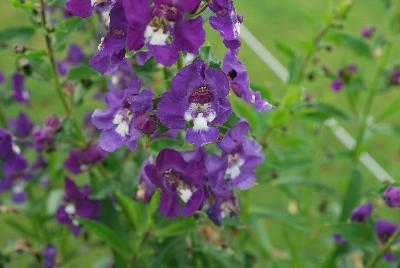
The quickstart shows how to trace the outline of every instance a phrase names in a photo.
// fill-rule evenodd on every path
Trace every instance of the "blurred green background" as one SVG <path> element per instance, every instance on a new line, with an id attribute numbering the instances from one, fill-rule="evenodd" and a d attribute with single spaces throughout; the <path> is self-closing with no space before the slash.
<path id="1" fill-rule="evenodd" d="M 329 224 L 336 221 L 340 212 L 340 204 L 348 183 L 353 165 L 342 144 L 325 128 L 320 123 L 300 121 L 291 123 L 286 132 L 278 131 L 273 136 L 274 143 L 266 151 L 266 162 L 270 160 L 270 155 L 278 151 L 291 156 L 291 162 L 285 161 L 287 167 L 281 166 L 284 171 L 280 173 L 278 179 L 270 179 L 276 176 L 267 164 L 258 171 L 259 185 L 242 194 L 242 201 L 249 202 L 252 206 L 266 208 L 271 213 L 259 219 L 260 230 L 254 230 L 254 236 L 248 239 L 258 239 L 259 231 L 264 234 L 263 244 L 278 261 L 280 267 L 296 267 L 296 258 L 310 261 L 315 264 L 328 254 L 333 245 Z M 301 48 L 303 43 L 314 36 L 322 23 L 332 1 L 322 0 L 283 0 L 277 1 L 255 0 L 236 0 L 237 10 L 243 15 L 246 27 L 283 63 L 287 64 L 288 60 L 276 46 L 278 41 L 297 49 Z M 378 35 L 388 32 L 389 17 L 382 1 L 376 0 L 357 1 L 344 27 L 344 31 L 358 36 L 363 26 L 372 25 L 376 27 Z M 6 111 L 11 118 L 20 111 L 29 109 L 31 116 L 40 123 L 48 114 L 63 112 L 50 83 L 35 81 L 29 78 L 27 86 L 32 95 L 32 105 L 28 107 L 16 105 Z M 272 100 L 278 101 L 285 92 L 285 85 L 279 80 L 247 45 L 243 44 L 240 55 L 249 70 L 253 84 L 266 88 Z M 369 141 L 368 151 L 395 179 L 399 178 L 400 144 L 397 137 L 378 135 Z M 334 47 L 333 52 L 323 52 L 319 54 L 321 65 L 331 65 L 334 71 L 344 64 L 354 63 L 358 65 L 361 71 L 367 74 L 374 70 L 365 59 L 356 56 L 350 51 Z M 306 88 L 319 99 L 349 112 L 349 108 L 343 93 L 333 93 L 330 88 L 330 81 L 325 78 L 307 83 Z M 6 0 L 1 0 L 0 5 L 1 19 L 0 30 L 13 26 L 31 25 L 25 13 L 16 9 Z M 13 51 L 0 49 L 0 70 L 10 76 L 15 68 Z M 371 192 L 381 184 L 366 170 L 362 169 L 364 185 L 362 191 L 366 200 L 375 197 Z M 378 95 L 373 107 L 373 114 L 379 114 L 388 102 L 398 94 L 398 90 Z M 226 49 L 221 46 L 221 39 L 216 32 L 209 29 L 207 40 L 216 50 L 217 58 L 222 59 Z M 0 245 L 17 235 L 11 228 L 0 221 Z M 87 264 L 92 265 L 100 252 L 92 252 L 93 256 L 71 263 L 71 267 L 82 267 Z M 39 30 L 28 45 L 36 49 L 44 49 L 44 41 Z M 102 104 L 90 101 L 82 108 L 82 112 L 92 110 Z M 356 133 L 352 122 L 341 122 L 352 134 Z M 375 200 L 383 215 L 386 211 L 381 201 Z M 262 114 L 257 120 L 268 120 L 268 115 Z M 395 123 L 399 112 L 388 120 Z M 74 37 L 75 41 L 79 42 L 79 37 Z"/>

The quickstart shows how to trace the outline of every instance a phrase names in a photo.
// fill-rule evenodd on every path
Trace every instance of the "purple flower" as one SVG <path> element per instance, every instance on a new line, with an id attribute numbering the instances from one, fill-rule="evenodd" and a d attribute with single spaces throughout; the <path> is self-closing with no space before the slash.
<path id="1" fill-rule="evenodd" d="M 118 66 L 111 74 L 111 78 L 109 81 L 110 84 L 111 82 L 111 86 L 117 89 L 126 89 L 130 87 L 135 86 L 135 83 L 137 83 L 136 75 L 129 59 L 124 59 Z"/>
<path id="2" fill-rule="evenodd" d="M 393 85 L 400 85 L 400 69 L 399 67 L 395 67 L 392 71 L 391 75 L 390 76 L 390 83 Z"/>
<path id="3" fill-rule="evenodd" d="M 149 165 L 153 165 L 153 160 L 150 158 L 145 161 L 141 167 L 141 173 L 137 192 L 136 193 L 135 199 L 138 200 L 143 200 L 143 202 L 147 204 L 151 199 L 156 189 L 156 188 L 153 184 L 150 179 L 147 175 L 145 171 L 145 167 Z"/>
<path id="4" fill-rule="evenodd" d="M 266 100 L 262 100 L 260 92 L 253 92 L 250 87 L 250 82 L 247 70 L 245 66 L 238 58 L 235 52 L 231 51 L 228 51 L 224 59 L 223 66 L 223 70 L 230 79 L 230 86 L 231 88 L 237 96 L 256 107 L 259 112 L 262 112 L 268 110 L 270 110 L 274 107 Z"/>
<path id="5" fill-rule="evenodd" d="M 137 139 L 146 132 L 142 129 L 137 129 L 137 121 L 141 120 L 139 116 L 152 110 L 153 105 L 152 101 L 153 93 L 151 89 L 141 90 L 142 84 L 138 77 L 134 74 L 132 86 L 129 89 L 119 90 L 112 87 L 105 97 L 105 102 L 108 106 L 107 110 L 96 109 L 92 116 L 92 122 L 95 127 L 102 130 L 99 141 L 99 144 L 102 149 L 108 152 L 113 152 L 125 144 L 132 150 L 135 150 L 137 145 Z"/>
<path id="6" fill-rule="evenodd" d="M 102 39 L 97 51 L 95 55 L 90 59 L 90 65 L 97 70 L 102 73 L 110 73 L 116 70 L 118 66 L 123 60 L 125 57 L 125 52 L 127 32 L 127 22 L 124 14 L 124 10 L 122 4 L 122 0 L 117 0 L 114 5 L 110 12 L 110 19 L 109 30 L 106 36 Z"/>
<path id="7" fill-rule="evenodd" d="M 331 85 L 331 89 L 336 92 L 340 91 L 343 87 L 344 84 L 343 83 L 341 80 L 334 80 L 336 81 L 332 81 Z"/>
<path id="8" fill-rule="evenodd" d="M 211 26 L 215 29 L 219 31 L 224 40 L 224 43 L 226 47 L 232 50 L 235 50 L 239 48 L 241 44 L 239 36 L 240 34 L 240 25 L 243 21 L 243 17 L 237 14 L 233 1 L 234 0 L 212 0 L 209 6 L 212 11 L 216 13 L 216 16 L 211 16 L 209 20 Z"/>
<path id="9" fill-rule="evenodd" d="M 82 17 L 88 17 L 92 14 L 94 9 L 97 5 L 101 8 L 103 8 L 107 5 L 111 5 L 113 2 L 113 0 L 67 0 L 66 6 L 66 10 L 72 14 L 72 15 Z"/>
<path id="10" fill-rule="evenodd" d="M 333 240 L 337 242 L 339 245 L 343 245 L 347 244 L 347 240 L 344 239 L 340 234 L 336 233 L 334 234 L 333 235 Z"/>
<path id="11" fill-rule="evenodd" d="M 257 166 L 261 164 L 264 159 L 262 148 L 256 141 L 246 136 L 249 130 L 249 124 L 245 121 L 241 121 L 233 128 L 227 132 L 222 140 L 218 144 L 222 151 L 222 157 L 216 157 L 214 156 L 208 159 L 207 164 L 207 169 L 210 174 L 210 183 L 212 183 L 214 188 L 219 185 L 229 184 L 228 188 L 235 187 L 241 190 L 244 190 L 249 188 L 256 184 L 256 177 L 254 170 Z"/>
<path id="12" fill-rule="evenodd" d="M 397 187 L 389 186 L 385 191 L 383 194 L 383 197 L 386 203 L 389 207 L 399 207 L 400 205 L 400 187 Z"/>
<path id="13" fill-rule="evenodd" d="M 64 167 L 69 171 L 74 174 L 79 174 L 89 169 L 98 163 L 104 161 L 107 155 L 106 152 L 101 149 L 97 144 L 91 144 L 86 148 L 72 151 L 69 156 L 64 163 Z"/>
<path id="14" fill-rule="evenodd" d="M 173 80 L 171 90 L 165 93 L 159 104 L 157 113 L 158 117 L 163 124 L 172 129 L 184 129 L 186 126 L 186 122 L 192 122 L 193 126 L 187 130 L 186 136 L 186 140 L 190 143 L 200 146 L 209 143 L 216 142 L 219 132 L 216 126 L 221 125 L 227 120 L 232 111 L 230 103 L 227 97 L 229 93 L 229 81 L 223 72 L 209 67 L 202 60 L 198 60 L 191 64 L 180 70 Z"/>
<path id="15" fill-rule="evenodd" d="M 60 119 L 58 117 L 54 116 L 50 116 L 45 119 L 44 126 L 42 127 L 36 127 L 33 132 L 34 147 L 38 152 L 47 151 L 53 149 L 55 141 L 54 138 L 55 133 L 60 129 L 61 125 Z"/>
<path id="16" fill-rule="evenodd" d="M 361 36 L 367 39 L 371 38 L 373 35 L 375 31 L 375 28 L 371 26 L 366 26 L 362 29 L 361 34 Z"/>
<path id="17" fill-rule="evenodd" d="M 4 73 L 0 72 L 0 85 L 4 83 L 5 81 L 5 77 Z"/>
<path id="18" fill-rule="evenodd" d="M 31 135 L 33 127 L 33 123 L 30 118 L 26 113 L 22 112 L 23 113 L 20 113 L 16 119 L 10 119 L 9 122 L 13 130 L 13 133 L 17 136 L 21 138 L 26 138 Z"/>
<path id="19" fill-rule="evenodd" d="M 220 225 L 223 219 L 231 217 L 238 215 L 240 211 L 239 202 L 234 192 L 232 191 L 221 193 L 213 193 L 213 198 L 211 198 L 210 204 L 207 213 L 210 219 L 216 224 Z"/>
<path id="20" fill-rule="evenodd" d="M 21 73 L 15 73 L 13 76 L 12 86 L 13 88 L 13 97 L 16 102 L 23 103 L 27 103 L 29 100 L 29 93 L 25 88 L 25 76 Z"/>
<path id="21" fill-rule="evenodd" d="M 71 44 L 68 50 L 68 52 L 67 56 L 64 60 L 60 61 L 57 62 L 57 64 L 58 72 L 63 76 L 67 75 L 68 74 L 70 69 L 73 67 L 80 65 L 85 59 L 85 55 L 83 50 L 79 45 L 75 44 Z"/>
<path id="22" fill-rule="evenodd" d="M 50 244 L 43 250 L 43 254 L 44 268 L 55 268 L 56 266 L 57 250 L 55 246 L 51 244 Z"/>
<path id="23" fill-rule="evenodd" d="M 153 1 L 145 0 L 123 0 L 126 17 L 129 24 L 127 40 L 127 48 L 130 50 L 139 50 L 145 45 L 158 62 L 169 67 L 178 61 L 180 51 L 197 54 L 200 46 L 205 42 L 205 32 L 203 28 L 201 15 L 194 19 L 186 19 L 185 14 L 194 12 L 198 7 L 201 1 L 199 0 L 157 0 Z"/>
<path id="24" fill-rule="evenodd" d="M 70 226 L 72 232 L 77 236 L 80 234 L 80 225 L 78 221 L 78 217 L 94 220 L 98 219 L 101 206 L 100 201 L 88 199 L 91 192 L 90 186 L 84 186 L 82 190 L 76 185 L 74 181 L 66 177 L 65 180 L 65 184 L 64 203 L 57 209 L 56 217 L 59 222 Z"/>
<path id="25" fill-rule="evenodd" d="M 165 149 L 161 150 L 157 157 L 155 164 L 147 164 L 144 168 L 145 175 L 149 178 L 152 184 L 161 190 L 160 203 L 160 212 L 167 217 L 175 217 L 179 215 L 189 216 L 201 209 L 206 199 L 205 183 L 204 161 L 205 153 L 200 147 L 196 151 L 184 153 L 181 153 L 173 149 Z M 185 204 L 181 210 L 180 200 Z"/>
<path id="26" fill-rule="evenodd" d="M 368 219 L 372 213 L 373 209 L 373 204 L 371 203 L 366 203 L 354 209 L 352 212 L 351 218 L 352 222 L 366 223 Z"/>
<path id="27" fill-rule="evenodd" d="M 384 220 L 377 220 L 375 223 L 375 229 L 378 237 L 381 243 L 384 244 L 388 242 L 388 241 L 391 237 L 397 230 L 398 229 L 398 225 Z M 385 259 L 390 262 L 394 262 L 397 261 L 396 257 L 390 252 L 389 252 L 385 255 Z"/>

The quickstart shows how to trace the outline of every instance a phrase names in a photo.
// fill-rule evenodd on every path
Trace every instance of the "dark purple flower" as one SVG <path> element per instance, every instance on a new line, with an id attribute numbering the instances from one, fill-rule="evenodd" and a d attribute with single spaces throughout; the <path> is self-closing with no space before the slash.
<path id="1" fill-rule="evenodd" d="M 371 203 L 367 203 L 355 208 L 352 212 L 351 217 L 351 221 L 353 222 L 366 223 L 368 219 L 372 213 L 373 209 L 373 204 Z"/>
<path id="2" fill-rule="evenodd" d="M 85 59 L 85 55 L 83 50 L 79 45 L 75 44 L 71 44 L 68 50 L 68 53 L 65 59 L 57 62 L 57 66 L 59 73 L 63 76 L 67 75 L 70 69 L 73 67 L 80 65 Z"/>
<path id="3" fill-rule="evenodd" d="M 211 16 L 209 20 L 211 26 L 215 29 L 219 31 L 224 40 L 224 43 L 226 47 L 232 50 L 235 50 L 239 48 L 241 44 L 239 36 L 240 34 L 240 25 L 243 21 L 243 17 L 237 14 L 234 4 L 233 0 L 212 0 L 209 6 L 212 11 L 216 13 L 216 16 Z"/>
<path id="4" fill-rule="evenodd" d="M 106 152 L 101 149 L 97 144 L 90 144 L 87 148 L 75 150 L 71 152 L 69 156 L 64 163 L 64 167 L 69 171 L 74 174 L 79 174 L 89 169 L 98 163 L 104 161 L 107 155 Z"/>
<path id="5" fill-rule="evenodd" d="M 0 72 L 0 85 L 4 83 L 5 81 L 5 77 L 4 73 Z"/>
<path id="6" fill-rule="evenodd" d="M 43 250 L 43 254 L 44 268 L 55 268 L 56 266 L 57 250 L 55 246 L 51 244 L 50 244 Z"/>
<path id="7" fill-rule="evenodd" d="M 67 0 L 66 6 L 66 10 L 72 14 L 72 15 L 82 17 L 88 17 L 92 14 L 94 9 L 99 4 L 100 8 L 104 8 L 105 5 L 110 5 L 115 1 L 111 0 Z"/>
<path id="8" fill-rule="evenodd" d="M 210 160 L 207 161 L 207 171 L 214 170 L 213 175 L 210 174 L 210 181 L 215 184 L 222 183 L 221 178 L 225 181 L 229 181 L 232 186 L 242 190 L 247 189 L 256 184 L 256 177 L 254 170 L 257 166 L 261 164 L 264 159 L 262 148 L 256 141 L 246 136 L 249 130 L 249 124 L 245 121 L 241 121 L 233 128 L 227 132 L 222 140 L 218 144 L 222 151 L 222 156 L 218 158 L 214 157 Z"/>
<path id="9" fill-rule="evenodd" d="M 17 136 L 21 138 L 27 138 L 32 132 L 33 127 L 34 125 L 30 118 L 26 113 L 22 112 L 23 113 L 20 113 L 16 119 L 10 119 L 9 122 L 13 129 L 13 133 Z"/>
<path id="10" fill-rule="evenodd" d="M 333 240 L 337 242 L 339 245 L 343 245 L 347 244 L 347 240 L 344 239 L 340 234 L 336 233 L 334 234 L 333 235 Z"/>
<path id="11" fill-rule="evenodd" d="M 123 0 L 125 10 L 125 14 L 129 24 L 127 40 L 127 48 L 130 50 L 139 50 L 145 45 L 158 62 L 169 67 L 178 61 L 180 51 L 197 54 L 200 46 L 204 43 L 205 37 L 205 33 L 201 16 L 194 19 L 186 19 L 185 14 L 194 12 L 200 4 L 201 0 L 157 0 L 153 1 L 145 0 Z"/>
<path id="12" fill-rule="evenodd" d="M 141 115 L 152 110 L 153 105 L 152 101 L 153 97 L 153 93 L 151 89 L 142 90 L 142 84 L 138 77 L 134 74 L 131 87 L 123 90 L 119 90 L 112 87 L 105 97 L 105 102 L 108 106 L 107 110 L 96 109 L 92 116 L 92 123 L 99 129 L 103 130 L 100 136 L 99 144 L 102 149 L 108 152 L 113 152 L 125 144 L 132 150 L 135 150 L 137 145 L 137 139 L 144 133 L 142 129 L 135 128 L 135 123 L 140 115 Z"/>
<path id="13" fill-rule="evenodd" d="M 220 193 L 214 193 L 213 198 L 211 198 L 210 204 L 207 213 L 210 219 L 216 224 L 220 225 L 223 219 L 231 217 L 238 215 L 240 211 L 239 202 L 234 192 L 233 191 L 229 191 L 222 194 Z"/>
<path id="14" fill-rule="evenodd" d="M 389 207 L 399 207 L 400 205 L 400 187 L 397 187 L 389 186 L 385 191 L 383 194 L 383 197 L 386 203 Z"/>
<path id="15" fill-rule="evenodd" d="M 139 183 L 135 198 L 137 200 L 143 200 L 143 202 L 147 204 L 151 199 L 156 189 L 156 188 L 153 184 L 150 179 L 147 175 L 145 171 L 145 167 L 148 165 L 152 165 L 154 161 L 150 158 L 145 161 L 141 167 L 141 170 Z"/>
<path id="16" fill-rule="evenodd" d="M 392 71 L 391 75 L 390 76 L 390 83 L 393 85 L 400 85 L 400 69 L 399 67 L 395 67 Z"/>
<path id="17" fill-rule="evenodd" d="M 27 103 L 29 100 L 29 93 L 25 88 L 25 76 L 21 73 L 15 73 L 13 76 L 13 80 L 12 84 L 13 90 L 13 97 L 16 102 L 23 103 Z"/>
<path id="18" fill-rule="evenodd" d="M 343 87 L 343 82 L 340 80 L 334 80 L 336 81 L 332 81 L 331 85 L 331 89 L 336 92 L 340 91 Z"/>
<path id="19" fill-rule="evenodd" d="M 247 70 L 245 66 L 238 58 L 235 52 L 231 51 L 228 51 L 224 59 L 223 66 L 223 70 L 226 74 L 230 80 L 230 86 L 231 88 L 237 96 L 256 107 L 259 112 L 262 112 L 267 110 L 271 110 L 273 107 L 268 101 L 261 98 L 260 92 L 253 92 L 250 87 L 250 82 Z"/>
<path id="20" fill-rule="evenodd" d="M 88 199 L 91 192 L 90 186 L 84 186 L 82 190 L 76 185 L 74 181 L 66 177 L 65 180 L 65 184 L 64 203 L 57 209 L 56 217 L 59 222 L 70 226 L 72 232 L 77 236 L 80 234 L 80 225 L 78 221 L 78 217 L 94 220 L 98 219 L 101 206 L 100 201 Z"/>
<path id="21" fill-rule="evenodd" d="M 361 36 L 368 39 L 372 37 L 375 31 L 375 28 L 371 26 L 366 26 L 362 29 L 361 34 Z"/>
<path id="22" fill-rule="evenodd" d="M 191 64 L 180 70 L 173 80 L 171 90 L 165 93 L 158 106 L 157 116 L 163 124 L 172 129 L 184 129 L 187 122 L 192 122 L 194 126 L 187 130 L 186 136 L 186 140 L 190 143 L 200 146 L 209 143 L 216 142 L 219 132 L 216 126 L 221 125 L 227 120 L 232 111 L 230 103 L 227 97 L 229 93 L 229 81 L 226 75 L 222 71 L 209 67 L 202 60 L 198 60 Z"/>
<path id="23" fill-rule="evenodd" d="M 102 73 L 110 73 L 116 70 L 118 66 L 123 60 L 125 57 L 125 52 L 127 32 L 127 22 L 124 14 L 124 10 L 122 4 L 122 0 L 117 0 L 114 5 L 110 12 L 110 19 L 109 30 L 106 36 L 102 39 L 97 51 L 95 55 L 90 59 L 90 65 L 97 70 Z"/>
<path id="24" fill-rule="evenodd" d="M 56 116 L 50 116 L 45 119 L 44 126 L 42 127 L 36 127 L 33 132 L 34 147 L 38 152 L 47 151 L 53 149 L 55 141 L 54 138 L 55 133 L 60 129 L 61 125 L 60 119 Z"/>
<path id="25" fill-rule="evenodd" d="M 195 151 L 186 153 L 181 153 L 173 149 L 164 149 L 160 151 L 155 164 L 149 164 L 144 167 L 145 175 L 150 179 L 151 183 L 161 190 L 160 203 L 160 211 L 167 217 L 175 217 L 179 215 L 189 216 L 201 209 L 206 199 L 205 183 L 204 161 L 204 153 L 203 149 L 199 148 Z M 180 200 L 185 204 L 181 210 Z"/>
<path id="26" fill-rule="evenodd" d="M 380 242 L 383 244 L 387 243 L 393 234 L 397 231 L 398 227 L 398 225 L 384 220 L 377 220 L 375 223 L 375 229 Z M 397 258 L 394 256 L 392 252 L 387 252 L 385 255 L 385 259 L 389 262 L 396 262 Z"/>

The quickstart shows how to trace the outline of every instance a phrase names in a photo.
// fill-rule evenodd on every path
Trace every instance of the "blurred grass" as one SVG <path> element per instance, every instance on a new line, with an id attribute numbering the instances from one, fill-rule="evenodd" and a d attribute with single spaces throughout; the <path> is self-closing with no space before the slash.
<path id="1" fill-rule="evenodd" d="M 293 256 L 300 255 L 301 259 L 317 262 L 332 247 L 331 234 L 325 225 L 340 214 L 339 203 L 347 185 L 353 164 L 347 157 L 326 158 L 327 152 L 333 154 L 344 152 L 344 148 L 328 130 L 323 129 L 319 134 L 311 137 L 292 136 L 291 149 L 300 151 L 304 159 L 322 160 L 306 169 L 294 170 L 287 174 L 280 174 L 288 177 L 293 176 L 320 181 L 332 187 L 337 192 L 331 193 L 317 188 L 302 186 L 288 188 L 278 182 L 265 182 L 268 174 L 258 173 L 260 184 L 243 195 L 252 206 L 265 207 L 285 211 L 290 207 L 292 212 L 302 215 L 305 225 L 314 231 L 310 233 L 302 233 L 273 220 L 259 219 L 270 238 L 273 248 L 287 252 Z M 300 48 L 302 43 L 318 31 L 318 26 L 323 19 L 331 1 L 325 0 L 286 0 L 276 1 L 254 0 L 236 0 L 238 11 L 244 16 L 246 25 L 252 32 L 278 59 L 287 64 L 287 60 L 276 47 L 276 41 L 282 42 L 296 48 Z M 15 106 L 8 110 L 10 116 L 15 116 L 19 110 L 31 110 L 30 114 L 37 122 L 41 122 L 48 114 L 63 112 L 51 83 L 39 82 L 29 79 L 27 87 L 32 91 L 32 107 Z M 386 33 L 388 18 L 381 2 L 376 0 L 364 0 L 357 2 L 345 26 L 345 31 L 358 35 L 362 27 L 367 24 L 374 25 L 379 33 Z M 252 81 L 256 84 L 271 89 L 270 94 L 277 99 L 283 95 L 285 87 L 282 83 L 247 46 L 243 45 L 240 55 L 249 70 Z M 398 164 L 400 157 L 400 149 L 397 137 L 377 136 L 371 142 L 369 151 L 397 180 L 400 175 Z M 321 64 L 330 64 L 336 69 L 343 63 L 356 63 L 367 73 L 372 71 L 364 59 L 357 58 L 347 51 L 335 48 L 332 53 L 321 53 Z M 306 87 L 322 100 L 334 104 L 348 111 L 347 103 L 342 93 L 332 93 L 328 79 L 312 83 L 308 83 Z M 29 20 L 24 13 L 12 7 L 9 1 L 2 0 L 0 4 L 2 19 L 0 30 L 10 26 L 29 25 Z M 0 50 L 0 70 L 10 75 L 14 70 L 14 57 L 11 51 Z M 226 52 L 216 31 L 209 30 L 208 40 L 216 49 L 217 56 L 221 59 Z M 390 92 L 378 96 L 372 111 L 380 111 L 397 92 Z M 363 190 L 367 194 L 379 185 L 375 178 L 367 171 L 363 170 L 365 184 Z M 0 224 L 1 232 L 0 244 L 10 238 L 15 237 L 15 233 L 7 226 Z M 44 49 L 44 43 L 39 30 L 29 45 L 37 49 Z M 283 133 L 277 133 L 274 137 L 276 149 L 288 147 L 287 138 L 278 138 Z M 287 132 L 300 133 L 303 126 L 291 123 Z M 282 258 L 283 267 L 293 267 L 293 260 Z M 101 104 L 91 101 L 84 109 L 88 111 Z M 95 258 L 87 257 L 83 262 L 90 264 Z M 316 124 L 308 123 L 306 128 L 315 128 Z M 81 267 L 87 264 L 81 263 L 69 267 Z M 258 234 L 254 232 L 253 240 L 258 238 Z M 345 125 L 351 130 L 352 124 Z M 267 150 L 267 161 L 270 154 Z M 322 210 L 325 203 L 326 209 Z"/>

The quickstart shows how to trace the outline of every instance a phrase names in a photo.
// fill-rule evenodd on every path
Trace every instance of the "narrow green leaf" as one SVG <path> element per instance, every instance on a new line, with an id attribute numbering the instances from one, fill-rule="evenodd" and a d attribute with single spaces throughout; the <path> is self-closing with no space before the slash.
<path id="1" fill-rule="evenodd" d="M 177 219 L 176 222 L 175 222 L 164 227 L 161 227 L 156 230 L 155 231 L 155 236 L 164 237 L 173 236 L 183 232 L 186 232 L 196 226 L 195 220 L 194 219 L 190 217 L 191 218 L 187 218 Z"/>
<path id="2" fill-rule="evenodd" d="M 358 204 L 361 197 L 362 185 L 362 176 L 359 170 L 355 169 L 352 172 L 351 177 L 349 181 L 347 190 L 345 195 L 343 199 L 342 210 L 341 216 L 340 217 L 340 221 L 346 221 L 350 216 L 351 212 Z"/>
<path id="3" fill-rule="evenodd" d="M 0 31 L 0 41 L 1 41 L 13 44 L 19 42 L 28 40 L 32 38 L 35 32 L 33 28 L 29 27 L 12 27 L 14 28 L 10 28 Z"/>
<path id="4" fill-rule="evenodd" d="M 362 249 L 372 251 L 378 247 L 378 243 L 376 237 L 374 229 L 371 225 L 367 224 L 359 223 L 344 223 L 340 224 L 332 226 L 334 232 L 338 233 L 352 245 L 356 246 Z"/>
<path id="5" fill-rule="evenodd" d="M 381 120 L 386 118 L 394 114 L 400 110 L 400 96 L 393 101 L 393 102 L 388 105 L 385 109 L 378 117 Z"/>
<path id="6" fill-rule="evenodd" d="M 126 196 L 119 192 L 115 192 L 115 196 L 118 203 L 121 207 L 124 213 L 129 220 L 133 227 L 139 230 L 143 228 L 143 218 L 144 218 L 141 212 L 140 204 L 132 199 Z"/>
<path id="7" fill-rule="evenodd" d="M 353 50 L 353 52 L 354 52 L 359 55 L 367 58 L 371 58 L 372 54 L 370 46 L 364 41 L 360 38 L 352 36 L 342 32 L 332 32 L 328 34 L 327 34 L 325 38 L 325 41 L 332 42 L 336 44 L 345 46 Z"/>

